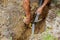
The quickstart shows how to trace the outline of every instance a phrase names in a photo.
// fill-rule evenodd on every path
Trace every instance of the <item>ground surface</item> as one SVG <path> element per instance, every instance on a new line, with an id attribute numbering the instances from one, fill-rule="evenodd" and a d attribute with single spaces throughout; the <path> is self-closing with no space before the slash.
<path id="1" fill-rule="evenodd" d="M 48 32 L 46 31 L 41 34 L 39 33 L 40 34 L 36 34 L 34 35 L 32 40 L 54 40 L 52 39 L 54 38 L 51 39 L 47 39 L 49 38 L 44 39 L 44 37 L 45 37 L 49 34 L 51 34 L 58 39 L 54 39 L 55 40 L 60 40 L 59 38 L 60 36 L 60 14 L 59 16 L 60 13 L 55 14 L 57 13 L 55 12 L 58 12 L 60 9 L 60 8 L 52 8 L 51 10 L 50 8 L 48 15 L 46 19 L 46 25 L 47 29 L 46 30 L 48 29 L 49 31 Z M 31 36 L 32 37 L 31 35 L 30 40 L 31 40 Z M 56 9 L 56 10 L 55 11 L 55 9 Z"/>
<path id="2" fill-rule="evenodd" d="M 4 5 L 2 0 L 1 3 L 3 4 L 0 4 L 0 40 L 11 40 L 13 37 L 13 40 L 27 40 L 32 39 L 28 37 L 31 36 L 31 29 L 30 28 L 26 28 L 23 22 L 23 17 L 21 17 L 25 14 L 21 13 L 23 10 L 22 11 L 20 6 L 22 5 L 18 3 L 22 2 L 20 1 L 22 0 L 17 0 L 13 1 L 15 0 L 11 0 L 7 3 L 9 4 Z M 33 40 L 43 40 L 41 39 L 39 38 L 43 36 L 39 36 L 41 35 L 40 32 L 45 31 L 43 30 L 45 26 L 47 28 L 45 29 L 49 28 L 49 32 L 53 34 L 54 36 L 59 37 L 60 37 L 60 5 L 58 0 L 58 3 L 55 5 L 54 3 L 50 5 L 52 6 L 48 13 L 46 20 L 44 20 L 39 23 L 38 24 L 35 30 L 35 34 L 33 38 Z M 57 6 L 57 4 L 58 4 L 58 5 Z M 18 7 L 17 8 L 17 6 L 18 6 Z M 46 24 L 47 25 L 45 25 L 45 24 Z M 41 27 L 38 27 L 39 26 Z M 38 33 L 38 34 L 37 35 L 37 33 Z M 42 34 L 43 34 L 43 33 L 42 32 Z M 59 38 L 59 40 L 60 40 L 60 39 Z"/>

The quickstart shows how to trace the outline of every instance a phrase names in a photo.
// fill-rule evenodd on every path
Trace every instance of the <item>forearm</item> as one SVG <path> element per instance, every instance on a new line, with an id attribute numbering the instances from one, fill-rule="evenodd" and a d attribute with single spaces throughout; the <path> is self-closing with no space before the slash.
<path id="1" fill-rule="evenodd" d="M 23 5 L 24 11 L 25 9 L 26 16 L 30 16 L 30 0 L 24 0 Z"/>
<path id="2" fill-rule="evenodd" d="M 44 0 L 44 2 L 41 7 L 44 8 L 47 4 L 47 2 L 48 4 L 50 0 Z"/>

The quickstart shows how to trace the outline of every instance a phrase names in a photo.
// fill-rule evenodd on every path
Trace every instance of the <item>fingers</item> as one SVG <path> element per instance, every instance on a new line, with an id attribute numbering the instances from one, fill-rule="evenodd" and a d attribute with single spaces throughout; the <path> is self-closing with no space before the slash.
<path id="1" fill-rule="evenodd" d="M 30 22 L 30 18 L 27 17 L 23 19 L 23 21 L 25 24 L 29 24 Z"/>
<path id="2" fill-rule="evenodd" d="M 42 14 L 43 8 L 38 8 L 36 12 L 36 13 L 41 14 Z"/>

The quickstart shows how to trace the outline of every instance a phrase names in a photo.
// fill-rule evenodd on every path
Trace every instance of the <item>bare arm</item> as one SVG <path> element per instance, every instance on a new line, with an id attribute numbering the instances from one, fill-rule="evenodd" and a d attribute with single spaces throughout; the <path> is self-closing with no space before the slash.
<path id="1" fill-rule="evenodd" d="M 30 0 L 24 0 L 23 5 L 23 7 L 25 11 L 27 17 L 30 16 Z"/>
<path id="2" fill-rule="evenodd" d="M 36 12 L 40 14 L 41 14 L 44 8 L 49 2 L 51 0 L 44 0 L 43 5 L 42 3 L 42 7 L 41 5 Z"/>
<path id="3" fill-rule="evenodd" d="M 26 16 L 27 17 L 23 19 L 25 20 L 23 20 L 25 24 L 29 24 L 31 19 L 30 8 L 30 0 L 24 0 L 23 2 L 23 6 Z"/>
<path id="4" fill-rule="evenodd" d="M 40 7 L 44 8 L 47 4 L 47 2 L 48 4 L 50 0 L 44 0 L 44 2 L 42 6 Z"/>

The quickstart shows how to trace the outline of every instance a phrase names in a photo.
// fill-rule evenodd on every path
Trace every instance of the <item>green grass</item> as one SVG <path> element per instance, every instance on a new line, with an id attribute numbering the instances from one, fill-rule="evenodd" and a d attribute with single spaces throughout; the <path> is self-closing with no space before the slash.
<path id="1" fill-rule="evenodd" d="M 44 40 L 59 40 L 57 38 L 53 38 L 55 37 L 49 34 L 48 34 L 44 36 L 43 39 Z"/>
<path id="2" fill-rule="evenodd" d="M 47 29 L 43 34 L 42 32 L 42 37 L 41 35 L 42 40 L 58 40 L 58 38 L 56 38 L 56 37 L 51 34 L 53 33 L 49 33 L 49 29 Z"/>
<path id="3" fill-rule="evenodd" d="M 60 10 L 59 10 L 56 12 L 59 17 L 60 15 Z"/>

